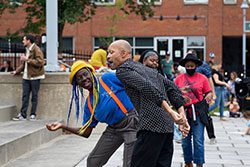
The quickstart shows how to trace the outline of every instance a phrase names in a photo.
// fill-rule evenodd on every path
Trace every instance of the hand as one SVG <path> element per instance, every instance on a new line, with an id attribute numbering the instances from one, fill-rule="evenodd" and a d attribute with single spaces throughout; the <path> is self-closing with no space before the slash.
<path id="1" fill-rule="evenodd" d="M 188 122 L 186 118 L 186 116 L 184 112 L 181 112 L 180 115 L 185 121 L 185 123 L 181 125 L 179 125 L 179 129 L 182 133 L 183 137 L 186 137 L 188 134 L 190 130 L 190 127 Z"/>
<path id="2" fill-rule="evenodd" d="M 62 124 L 58 122 L 53 122 L 55 123 L 47 124 L 46 125 L 47 129 L 51 131 L 55 131 L 61 128 L 62 126 Z"/>
<path id="3" fill-rule="evenodd" d="M 16 71 L 11 71 L 10 74 L 15 75 L 16 75 Z"/>
<path id="4" fill-rule="evenodd" d="M 217 97 L 215 93 L 213 93 L 213 100 L 215 101 Z"/>
<path id="5" fill-rule="evenodd" d="M 176 112 L 172 110 L 170 113 L 171 116 L 176 124 L 182 125 L 183 124 L 187 121 L 184 117 L 183 119 L 183 116 L 182 116 Z"/>
<path id="6" fill-rule="evenodd" d="M 24 62 L 28 60 L 28 57 L 24 55 L 23 54 L 20 58 L 21 61 Z"/>
<path id="7" fill-rule="evenodd" d="M 205 96 L 205 99 L 208 104 L 211 104 L 213 100 L 213 94 L 211 92 L 209 93 Z"/>
<path id="8" fill-rule="evenodd" d="M 188 134 L 190 130 L 190 127 L 187 121 L 186 122 L 184 125 L 179 125 L 179 129 L 182 133 L 182 135 L 184 138 L 187 137 Z"/>
<path id="9" fill-rule="evenodd" d="M 190 98 L 187 96 L 183 96 L 184 99 L 186 104 L 191 103 L 191 98 Z"/>
<path id="10" fill-rule="evenodd" d="M 188 86 L 184 86 L 181 88 L 180 89 L 182 93 L 186 93 L 190 91 L 190 87 Z"/>
<path id="11" fill-rule="evenodd" d="M 225 85 L 229 92 L 230 90 L 231 92 L 231 86 L 230 88 L 229 84 L 227 84 Z"/>

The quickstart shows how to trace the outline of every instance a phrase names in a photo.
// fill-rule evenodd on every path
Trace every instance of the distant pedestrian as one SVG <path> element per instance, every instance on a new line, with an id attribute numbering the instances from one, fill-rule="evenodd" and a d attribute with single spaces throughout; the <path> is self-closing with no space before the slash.
<path id="1" fill-rule="evenodd" d="M 210 86 L 207 78 L 203 75 L 197 72 L 196 73 L 196 68 L 203 64 L 195 55 L 191 54 L 187 54 L 185 58 L 180 61 L 180 65 L 186 68 L 186 74 L 182 74 L 176 77 L 175 82 L 183 92 L 184 95 L 189 97 L 190 101 L 185 104 L 185 108 L 187 116 L 188 121 L 191 127 L 190 131 L 187 137 L 182 140 L 182 146 L 184 154 L 185 167 L 193 167 L 193 161 L 198 167 L 202 167 L 205 162 L 204 145 L 204 129 L 205 125 L 204 118 L 207 122 L 205 115 L 206 115 L 208 111 L 208 104 L 212 99 L 212 95 Z"/>
<path id="2" fill-rule="evenodd" d="M 107 56 L 107 47 L 106 45 L 102 45 L 98 48 L 100 49 L 95 50 L 92 55 L 90 61 L 89 61 L 90 63 L 95 69 L 96 70 L 102 67 L 105 67 L 106 66 Z"/>
<path id="3" fill-rule="evenodd" d="M 203 61 L 201 66 L 199 66 L 196 68 L 196 72 L 198 72 L 206 76 L 208 79 L 212 92 L 213 100 L 212 99 L 211 104 L 214 103 L 215 98 L 216 100 L 216 95 L 214 87 L 214 85 L 212 77 L 212 68 L 206 63 L 208 62 Z M 207 133 L 209 138 L 209 144 L 216 144 L 217 142 L 214 130 L 213 120 L 211 116 L 209 116 L 209 122 L 206 126 Z M 189 50 L 188 53 L 190 53 L 197 57 L 198 58 L 197 54 L 195 50 Z"/>
<path id="4" fill-rule="evenodd" d="M 32 96 L 32 100 L 31 98 L 32 105 L 29 119 L 31 120 L 35 120 L 36 118 L 36 112 L 38 101 L 38 94 L 40 86 L 40 81 L 41 79 L 45 79 L 44 64 L 45 64 L 42 51 L 41 50 L 34 42 L 35 40 L 34 36 L 30 35 L 25 35 L 23 38 L 23 44 L 26 48 L 26 54 L 22 56 L 21 57 L 20 59 L 22 63 L 16 70 L 11 72 L 14 75 L 20 74 L 23 70 L 23 79 L 22 86 L 23 90 L 22 97 L 22 107 L 20 112 L 17 116 L 12 119 L 16 121 L 19 120 L 26 120 L 27 116 L 27 111 L 29 103 L 30 95 L 31 92 Z"/>
<path id="5" fill-rule="evenodd" d="M 241 115 L 239 111 L 240 109 L 239 102 L 238 104 L 237 99 L 233 94 L 230 98 L 230 101 L 225 104 L 225 106 L 229 108 L 229 113 L 230 117 L 240 117 L 240 115 Z"/>
<path id="6" fill-rule="evenodd" d="M 174 60 L 170 59 L 170 53 L 168 50 L 165 57 L 165 59 L 162 59 L 162 63 L 163 69 L 164 74 L 168 77 L 167 78 L 171 80 L 172 78 L 173 65 L 173 61 Z"/>
<path id="7" fill-rule="evenodd" d="M 4 59 L 3 64 L 0 68 L 0 72 L 10 72 L 14 70 L 11 65 L 11 61 L 9 60 L 5 60 Z"/>
<path id="8" fill-rule="evenodd" d="M 229 96 L 231 95 L 235 95 L 233 96 L 236 97 L 235 89 L 235 85 L 237 81 L 238 82 L 242 79 L 238 78 L 238 77 L 237 73 L 234 71 L 233 70 L 230 74 L 230 78 L 227 83 L 228 83 L 228 84 L 230 87 L 230 91 L 227 92 L 229 92 Z"/>
<path id="9" fill-rule="evenodd" d="M 209 58 L 207 63 L 211 68 L 214 64 L 215 66 L 215 54 L 212 52 L 209 53 Z"/>
<path id="10" fill-rule="evenodd" d="M 218 107 L 219 107 L 220 119 L 220 120 L 224 121 L 227 120 L 224 116 L 224 95 L 224 87 L 225 87 L 229 90 L 231 89 L 229 85 L 224 81 L 224 77 L 223 76 L 220 72 L 221 66 L 221 64 L 216 64 L 218 65 L 213 65 L 212 70 L 212 78 L 214 83 L 216 95 L 216 99 L 214 104 L 209 107 L 209 112 L 210 112 Z"/>

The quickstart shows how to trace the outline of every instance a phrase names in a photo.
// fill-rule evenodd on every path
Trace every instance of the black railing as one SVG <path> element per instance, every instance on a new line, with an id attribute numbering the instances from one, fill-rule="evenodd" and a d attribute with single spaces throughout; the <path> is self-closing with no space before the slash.
<path id="1" fill-rule="evenodd" d="M 25 48 L 22 44 L 12 43 L 0 43 L 0 65 L 2 65 L 4 60 L 8 60 L 11 61 L 11 66 L 15 69 L 21 64 L 20 57 L 22 55 L 25 53 Z M 59 57 L 60 61 L 61 61 L 69 65 L 70 66 L 72 65 L 74 61 L 79 60 L 83 60 L 88 61 L 91 57 L 92 51 L 71 50 L 70 50 L 64 50 L 62 54 Z"/>

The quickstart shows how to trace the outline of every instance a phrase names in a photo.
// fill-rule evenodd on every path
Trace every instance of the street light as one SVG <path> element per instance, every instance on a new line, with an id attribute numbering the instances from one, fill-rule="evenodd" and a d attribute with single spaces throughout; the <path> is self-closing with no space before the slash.
<path id="1" fill-rule="evenodd" d="M 241 9 L 243 9 L 243 29 L 242 44 L 242 61 L 244 77 L 246 77 L 246 9 L 250 7 L 249 6 L 247 2 L 245 1 L 247 0 L 243 0 L 243 1 L 241 5 Z"/>

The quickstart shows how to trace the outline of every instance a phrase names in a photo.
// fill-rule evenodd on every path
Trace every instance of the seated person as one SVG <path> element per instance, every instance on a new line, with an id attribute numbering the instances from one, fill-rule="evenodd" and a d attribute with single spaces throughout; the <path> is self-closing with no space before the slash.
<path id="1" fill-rule="evenodd" d="M 10 72 L 15 70 L 11 67 L 11 61 L 9 60 L 4 60 L 3 64 L 4 65 L 0 66 L 0 72 Z"/>
<path id="2" fill-rule="evenodd" d="M 230 101 L 226 103 L 226 107 L 227 105 L 229 107 L 230 117 L 240 117 L 240 111 L 239 113 L 240 108 L 238 102 L 237 103 L 237 98 L 232 95 L 231 100 Z"/>

